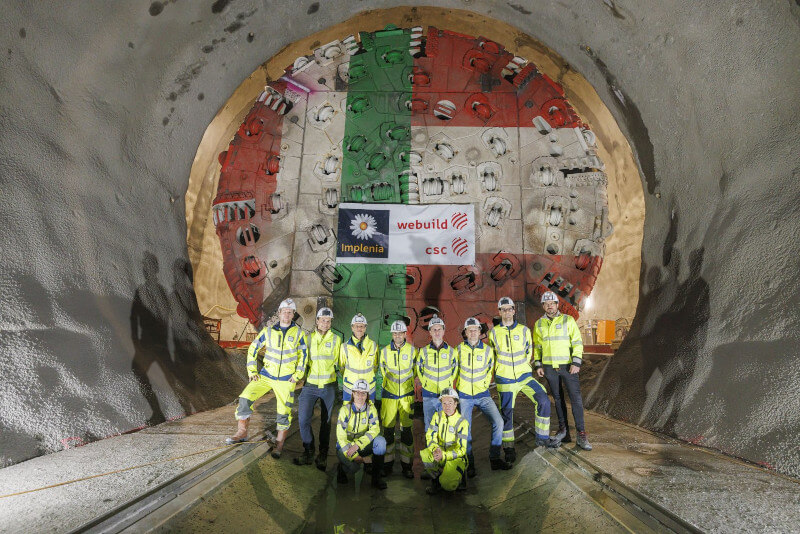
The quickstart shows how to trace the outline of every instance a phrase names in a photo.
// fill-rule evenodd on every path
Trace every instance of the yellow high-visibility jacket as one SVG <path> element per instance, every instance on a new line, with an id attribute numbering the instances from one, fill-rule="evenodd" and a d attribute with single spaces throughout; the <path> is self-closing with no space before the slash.
<path id="1" fill-rule="evenodd" d="M 297 381 L 301 379 L 305 371 L 307 355 L 307 346 L 304 331 L 293 321 L 290 326 L 283 330 L 277 322 L 274 326 L 263 328 L 259 334 L 249 346 L 247 357 L 247 372 L 250 377 L 257 375 L 257 353 L 261 347 L 265 347 L 264 362 L 261 374 L 270 378 L 280 380 L 289 380 L 293 375 Z"/>
<path id="2" fill-rule="evenodd" d="M 343 373 L 343 385 L 347 390 L 351 390 L 356 381 L 360 379 L 366 380 L 370 388 L 370 394 L 375 393 L 376 381 L 376 374 L 378 367 L 378 361 L 377 346 L 375 342 L 370 339 L 368 335 L 365 335 L 361 342 L 357 342 L 352 336 L 345 342 L 341 344 L 339 355 L 339 367 Z"/>
<path id="3" fill-rule="evenodd" d="M 383 375 L 383 398 L 400 398 L 412 394 L 414 390 L 414 366 L 416 359 L 416 349 L 411 343 L 405 342 L 400 349 L 396 348 L 394 341 L 381 350 L 380 359 L 380 368 Z"/>
<path id="4" fill-rule="evenodd" d="M 341 337 L 332 330 L 328 330 L 324 335 L 320 334 L 316 329 L 307 336 L 308 356 L 307 374 L 305 376 L 306 384 L 319 387 L 323 387 L 328 384 L 336 382 L 336 369 L 342 341 Z"/>
<path id="5" fill-rule="evenodd" d="M 496 364 L 495 373 L 498 385 L 502 383 L 513 383 L 527 378 L 532 375 L 531 361 L 533 356 L 530 329 L 524 325 L 516 322 L 510 326 L 505 326 L 501 324 L 495 326 L 488 332 L 488 339 L 496 354 Z"/>
<path id="6" fill-rule="evenodd" d="M 423 397 L 438 397 L 442 389 L 453 386 L 457 364 L 455 350 L 445 342 L 437 350 L 432 342 L 417 350 L 417 358 L 416 373 L 420 380 L 423 391 Z"/>
<path id="7" fill-rule="evenodd" d="M 441 449 L 444 454 L 444 460 L 453 460 L 457 458 L 466 456 L 467 446 L 467 440 L 469 433 L 469 424 L 465 418 L 456 410 L 453 415 L 447 416 L 443 410 L 439 410 L 433 416 L 426 431 L 426 437 L 427 449 L 432 453 L 437 447 Z"/>
<path id="8" fill-rule="evenodd" d="M 534 364 L 537 368 L 543 365 L 556 366 L 570 363 L 580 367 L 582 362 L 583 346 L 581 334 L 576 322 L 572 316 L 560 313 L 551 320 L 546 315 L 537 320 L 534 326 Z"/>
<path id="9" fill-rule="evenodd" d="M 371 443 L 380 433 L 380 427 L 378 413 L 373 403 L 367 399 L 364 409 L 360 411 L 356 409 L 355 404 L 351 402 L 345 403 L 341 406 L 338 417 L 336 430 L 337 444 L 337 450 L 346 450 L 352 444 L 356 444 L 360 450 Z"/>
<path id="10" fill-rule="evenodd" d="M 495 361 L 494 350 L 488 345 L 479 340 L 478 344 L 473 347 L 466 341 L 461 343 L 457 348 L 457 390 L 461 398 L 477 398 L 491 395 L 488 390 L 495 368 Z"/>

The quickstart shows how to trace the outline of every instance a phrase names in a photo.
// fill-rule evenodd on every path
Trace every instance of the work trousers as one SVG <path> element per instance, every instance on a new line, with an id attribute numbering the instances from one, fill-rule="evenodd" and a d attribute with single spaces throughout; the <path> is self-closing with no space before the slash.
<path id="1" fill-rule="evenodd" d="M 469 430 L 467 446 L 467 451 L 468 455 L 472 453 L 472 417 L 474 408 L 478 408 L 490 422 L 492 426 L 491 441 L 491 445 L 500 447 L 502 445 L 503 431 L 503 419 L 494 400 L 489 396 L 477 398 L 461 398 L 459 404 L 459 411 L 469 424 Z"/>
<path id="2" fill-rule="evenodd" d="M 359 450 L 357 454 L 362 458 L 373 454 L 379 456 L 385 454 L 386 450 L 386 444 L 385 439 L 381 436 L 377 436 L 369 445 Z M 337 447 L 337 454 L 340 464 L 345 472 L 349 474 L 354 474 L 359 470 L 362 464 L 347 457 L 342 449 Z"/>
<path id="3" fill-rule="evenodd" d="M 327 452 L 330 440 L 332 410 L 336 393 L 336 383 L 334 382 L 321 387 L 315 385 L 305 384 L 299 395 L 298 402 L 298 418 L 302 442 L 306 445 L 314 446 L 314 436 L 311 425 L 314 408 L 317 400 L 321 400 L 319 439 L 319 449 Z"/>
<path id="4" fill-rule="evenodd" d="M 385 462 L 394 461 L 395 445 L 395 426 L 399 422 L 401 429 L 401 435 L 400 444 L 397 446 L 401 462 L 411 464 L 414 448 L 412 428 L 413 392 L 399 399 L 387 398 L 385 391 L 381 403 L 380 414 L 381 424 L 383 428 L 383 434 L 386 441 L 386 451 Z"/>
<path id="5" fill-rule="evenodd" d="M 529 374 L 526 378 L 512 383 L 501 383 L 499 378 L 496 383 L 501 403 L 501 413 L 504 424 L 502 441 L 504 446 L 513 447 L 514 438 L 513 413 L 517 393 L 523 393 L 532 401 L 535 410 L 534 423 L 536 437 L 545 440 L 549 439 L 550 411 L 550 402 L 544 387 Z"/>
<path id="6" fill-rule="evenodd" d="M 567 428 L 566 402 L 564 394 L 564 387 L 565 385 L 569 397 L 576 428 L 578 432 L 585 432 L 584 413 L 579 378 L 579 373 L 573 374 L 569 373 L 570 363 L 556 367 L 548 365 L 544 366 L 545 375 L 553 397 L 559 423 L 559 428 Z"/>
<path id="7" fill-rule="evenodd" d="M 423 397 L 423 404 L 424 426 L 426 432 L 432 418 L 435 413 L 441 409 L 441 404 L 440 400 L 436 397 Z"/>
<path id="8" fill-rule="evenodd" d="M 445 490 L 450 491 L 454 491 L 458 486 L 466 469 L 466 458 L 462 457 L 448 460 L 444 459 L 438 462 L 433 459 L 433 454 L 428 448 L 420 450 L 420 457 L 426 471 L 434 478 L 438 477 L 441 487 Z"/>
<path id="9" fill-rule="evenodd" d="M 239 397 L 239 404 L 236 411 L 236 420 L 248 419 L 253 413 L 252 407 L 255 401 L 270 391 L 274 391 L 277 403 L 276 412 L 277 431 L 288 430 L 292 420 L 292 409 L 294 405 L 295 389 L 296 384 L 285 380 L 278 380 L 258 374 L 259 380 L 249 382 Z"/>

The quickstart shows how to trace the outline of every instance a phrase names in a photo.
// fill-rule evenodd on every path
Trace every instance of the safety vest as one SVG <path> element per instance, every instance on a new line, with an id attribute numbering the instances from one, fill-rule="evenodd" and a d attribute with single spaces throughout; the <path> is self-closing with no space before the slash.
<path id="1" fill-rule="evenodd" d="M 328 330 L 324 335 L 315 330 L 307 336 L 309 363 L 306 378 L 306 384 L 317 386 L 321 388 L 328 384 L 336 382 L 336 362 L 342 341 L 340 336 L 333 332 L 333 330 Z"/>
<path id="2" fill-rule="evenodd" d="M 510 326 L 496 325 L 489 331 L 488 338 L 496 353 L 496 364 L 495 373 L 499 385 L 502 381 L 506 383 L 520 381 L 532 375 L 531 361 L 532 355 L 531 333 L 529 328 L 522 324 L 515 322 Z"/>
<path id="3" fill-rule="evenodd" d="M 280 380 L 289 380 L 294 374 L 295 380 L 300 380 L 305 371 L 307 354 L 307 347 L 305 334 L 297 324 L 293 322 L 285 331 L 277 324 L 271 327 L 264 327 L 249 347 L 247 357 L 247 371 L 250 378 L 258 373 L 256 360 L 259 349 L 263 346 L 265 350 L 263 359 L 264 363 L 261 374 L 269 378 Z"/>
<path id="4" fill-rule="evenodd" d="M 396 349 L 394 341 L 382 349 L 380 359 L 380 368 L 383 375 L 383 389 L 382 398 L 400 398 L 414 393 L 414 365 L 416 357 L 416 349 L 411 343 L 405 342 L 400 349 Z"/>
<path id="5" fill-rule="evenodd" d="M 534 355 L 536 368 L 543 365 L 557 366 L 569 363 L 580 366 L 582 362 L 583 347 L 582 338 L 576 322 L 572 316 L 560 313 L 551 320 L 546 315 L 537 320 L 534 326 Z"/>
<path id="6" fill-rule="evenodd" d="M 457 390 L 460 397 L 469 398 L 485 397 L 490 395 L 488 389 L 491 382 L 495 364 L 494 350 L 488 345 L 479 340 L 478 344 L 474 347 L 463 341 L 457 348 Z"/>
<path id="7" fill-rule="evenodd" d="M 364 408 L 359 411 L 352 402 L 346 403 L 341 406 L 338 417 L 336 430 L 337 442 L 337 449 L 346 449 L 354 442 L 360 450 L 370 444 L 380 433 L 380 427 L 378 413 L 373 403 L 368 398 Z"/>
<path id="8" fill-rule="evenodd" d="M 343 373 L 343 384 L 346 390 L 350 391 L 357 380 L 362 379 L 366 380 L 370 388 L 370 393 L 374 393 L 376 381 L 375 376 L 378 366 L 378 362 L 377 345 L 366 334 L 360 343 L 361 349 L 357 341 L 352 337 L 341 344 L 339 356 L 339 367 Z"/>
<path id="9" fill-rule="evenodd" d="M 431 343 L 417 350 L 417 359 L 416 372 L 423 390 L 423 397 L 438 397 L 441 390 L 447 387 L 453 387 L 457 364 L 455 350 L 445 342 L 438 350 Z"/>
<path id="10" fill-rule="evenodd" d="M 426 438 L 427 448 L 432 452 L 438 447 L 443 451 L 445 460 L 452 460 L 466 455 L 467 445 L 467 441 L 469 433 L 469 424 L 465 418 L 456 410 L 453 415 L 447 416 L 443 409 L 436 412 L 433 416 L 426 431 Z"/>

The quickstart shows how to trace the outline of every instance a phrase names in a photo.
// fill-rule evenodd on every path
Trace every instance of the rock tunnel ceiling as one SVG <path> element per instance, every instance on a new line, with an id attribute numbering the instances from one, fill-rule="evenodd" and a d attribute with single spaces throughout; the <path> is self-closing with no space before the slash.
<path id="1" fill-rule="evenodd" d="M 490 327 L 499 297 L 508 295 L 525 305 L 529 321 L 539 315 L 538 299 L 545 290 L 559 294 L 561 311 L 577 317 L 592 290 L 602 264 L 606 239 L 611 233 L 604 166 L 598 155 L 595 134 L 577 115 L 561 87 L 524 58 L 517 57 L 492 40 L 429 27 L 398 28 L 391 25 L 380 31 L 351 35 L 316 48 L 311 55 L 298 57 L 279 80 L 269 84 L 257 99 L 226 151 L 219 154 L 220 178 L 212 216 L 222 250 L 224 275 L 238 304 L 237 313 L 258 326 L 285 295 L 296 297 L 303 320 L 310 325 L 320 297 L 332 299 L 339 329 L 345 331 L 354 312 L 362 311 L 370 321 L 370 333 L 382 343 L 389 342 L 389 324 L 400 317 L 409 323 L 415 342 L 424 342 L 426 322 L 435 312 L 454 325 L 473 315 Z M 336 263 L 338 205 L 343 202 L 406 204 L 473 204 L 477 216 L 475 264 L 450 266 L 402 264 L 374 265 Z M 457 328 L 448 333 L 457 342 Z"/>

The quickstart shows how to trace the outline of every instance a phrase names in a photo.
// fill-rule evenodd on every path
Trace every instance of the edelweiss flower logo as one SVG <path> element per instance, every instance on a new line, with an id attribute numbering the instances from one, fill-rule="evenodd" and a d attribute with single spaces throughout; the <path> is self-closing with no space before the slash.
<path id="1" fill-rule="evenodd" d="M 358 239 L 365 240 L 372 238 L 377 232 L 377 221 L 373 216 L 361 213 L 363 214 L 358 214 L 350 221 L 350 230 L 352 231 L 352 235 Z"/>

